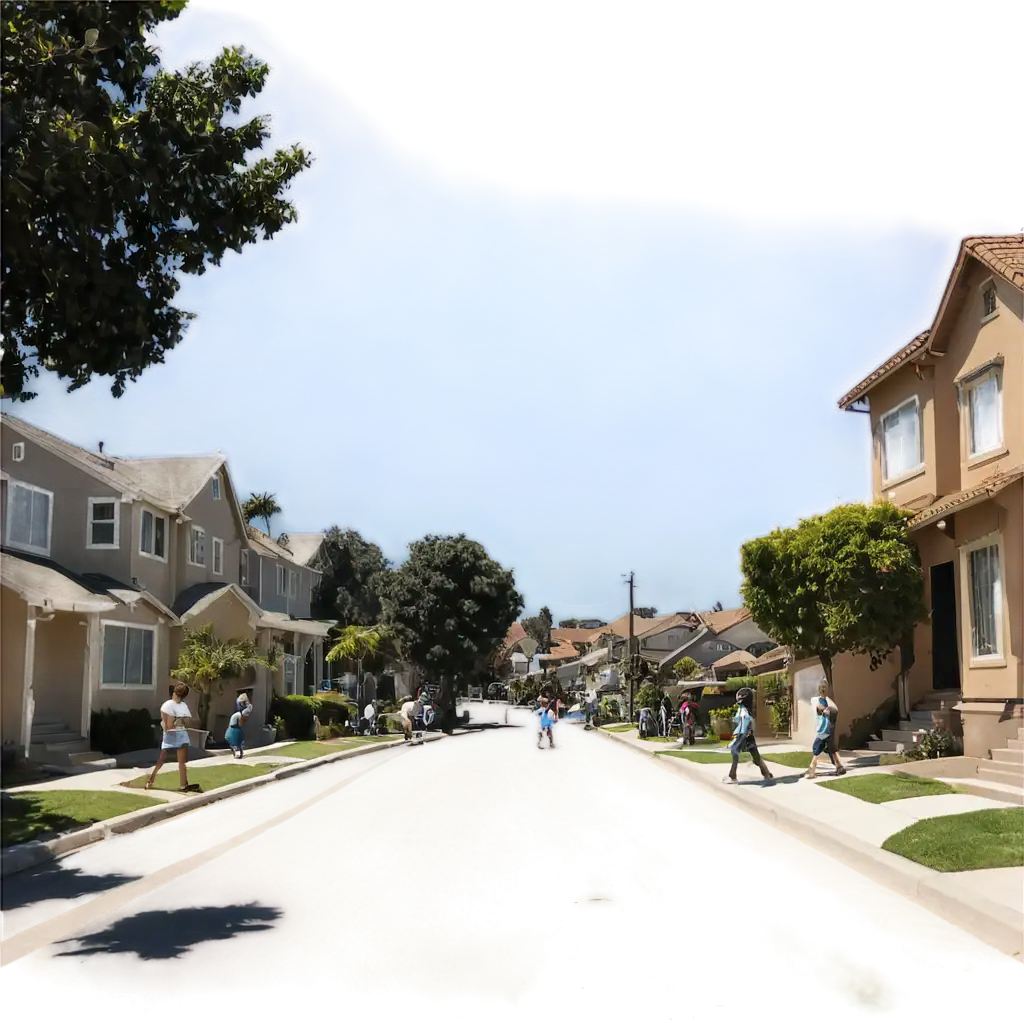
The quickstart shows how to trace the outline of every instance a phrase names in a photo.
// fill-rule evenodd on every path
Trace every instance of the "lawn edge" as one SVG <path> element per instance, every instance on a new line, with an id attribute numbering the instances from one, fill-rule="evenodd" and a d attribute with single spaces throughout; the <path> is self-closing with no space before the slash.
<path id="1" fill-rule="evenodd" d="M 283 780 L 324 765 L 405 745 L 405 739 L 399 738 L 393 741 L 373 743 L 289 765 L 264 775 L 230 784 L 217 789 L 120 815 L 58 836 L 49 840 L 34 840 L 0 849 L 0 877 L 4 878 L 63 856 L 116 835 L 125 834 L 213 803 Z M 433 742 L 447 737 L 445 733 L 429 733 L 423 737 L 425 742 Z M 479 730 L 456 730 L 451 736 L 472 735 Z M 126 790 L 125 792 L 145 794 L 144 790 Z"/>
<path id="2" fill-rule="evenodd" d="M 614 734 L 605 733 L 606 738 L 650 759 L 661 768 L 679 775 L 774 827 L 825 853 L 892 891 L 896 892 L 1001 951 L 1018 959 L 1024 954 L 1024 915 L 975 895 L 952 890 L 957 873 L 942 873 L 838 832 L 796 811 L 763 803 L 756 795 L 745 793 L 742 787 L 725 787 L 680 757 L 664 758 L 620 739 Z"/>

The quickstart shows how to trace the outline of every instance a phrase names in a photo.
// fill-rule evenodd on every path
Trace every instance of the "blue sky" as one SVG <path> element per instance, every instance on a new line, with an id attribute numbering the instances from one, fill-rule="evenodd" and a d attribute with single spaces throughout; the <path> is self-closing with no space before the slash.
<path id="1" fill-rule="evenodd" d="M 730 127 L 751 102 L 769 117 L 765 74 L 695 98 L 672 76 L 597 101 L 609 62 L 590 67 L 588 54 L 619 45 L 640 70 L 652 63 L 608 22 L 587 53 L 560 50 L 516 61 L 535 93 L 510 91 L 504 61 L 513 45 L 531 46 L 530 14 L 453 44 L 445 17 L 465 28 L 468 8 L 439 3 L 435 20 L 415 26 L 382 1 L 374 24 L 358 5 L 340 4 L 307 43 L 310 22 L 276 26 L 272 6 L 197 3 L 159 37 L 167 66 L 211 56 L 221 44 L 241 43 L 273 65 L 268 89 L 246 109 L 272 112 L 275 145 L 303 141 L 317 161 L 292 189 L 300 223 L 182 287 L 179 304 L 199 314 L 182 345 L 115 401 L 102 379 L 70 396 L 54 381 L 40 381 L 38 400 L 12 411 L 77 442 L 125 455 L 224 451 L 240 492 L 273 490 L 285 510 L 274 530 L 353 526 L 399 561 L 408 542 L 426 533 L 467 532 L 516 573 L 530 611 L 547 603 L 558 617 L 620 614 L 626 600 L 620 574 L 636 570 L 638 602 L 670 612 L 738 600 L 740 542 L 798 517 L 869 496 L 869 440 L 865 418 L 837 411 L 836 398 L 929 323 L 963 233 L 1020 230 L 1024 215 L 1011 190 L 987 188 L 984 169 L 925 160 L 916 133 L 933 127 L 949 94 L 939 69 L 930 100 L 902 77 L 862 100 L 880 115 L 873 128 L 851 100 L 844 125 L 824 125 L 817 111 L 786 107 L 772 130 Z M 580 32 L 580 8 L 555 4 L 563 17 L 541 39 Z M 937 18 L 936 39 L 956 51 L 955 23 Z M 833 97 L 859 94 L 838 74 Z M 664 7 L 640 4 L 645 18 L 666 16 Z M 810 86 L 786 94 L 820 99 Z M 654 22 L 639 39 L 661 39 Z"/>

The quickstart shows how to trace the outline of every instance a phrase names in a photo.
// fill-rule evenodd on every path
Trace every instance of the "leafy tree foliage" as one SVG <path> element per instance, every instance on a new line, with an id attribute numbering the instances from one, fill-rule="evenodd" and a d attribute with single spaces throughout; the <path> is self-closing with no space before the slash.
<path id="1" fill-rule="evenodd" d="M 380 621 L 382 606 L 376 589 L 378 582 L 389 572 L 389 563 L 377 545 L 364 539 L 357 531 L 332 526 L 326 533 L 322 549 L 322 561 L 323 575 L 314 600 L 314 615 L 323 618 L 336 618 L 341 626 L 374 626 Z"/>
<path id="2" fill-rule="evenodd" d="M 658 613 L 657 608 L 652 606 L 646 606 L 642 607 L 638 607 L 634 609 L 634 615 L 638 617 L 647 619 L 656 617 Z"/>
<path id="3" fill-rule="evenodd" d="M 266 533 L 270 534 L 271 527 L 270 523 L 273 516 L 281 514 L 282 510 L 276 499 L 275 495 L 269 492 L 259 494 L 255 493 L 251 494 L 249 498 L 243 502 L 241 512 L 247 524 L 254 519 L 262 520 L 266 526 Z"/>
<path id="4" fill-rule="evenodd" d="M 523 599 L 515 587 L 514 574 L 489 557 L 483 546 L 462 534 L 455 536 L 428 536 L 409 545 L 409 558 L 396 569 L 380 578 L 378 588 L 383 606 L 383 621 L 401 641 L 406 657 L 430 676 L 441 678 L 440 710 L 442 727 L 449 732 L 455 726 L 454 687 L 487 672 L 495 654 L 523 606 Z"/>
<path id="5" fill-rule="evenodd" d="M 580 619 L 567 619 L 565 620 L 561 620 L 557 623 L 559 628 L 579 628 Z"/>
<path id="6" fill-rule="evenodd" d="M 693 678 L 698 675 L 702 670 L 700 664 L 693 658 L 689 656 L 685 656 L 676 664 L 675 669 L 678 678 L 685 680 Z"/>
<path id="7" fill-rule="evenodd" d="M 551 630 L 554 622 L 550 611 L 545 605 L 536 616 L 532 616 L 522 620 L 522 625 L 528 636 L 532 637 L 537 642 L 539 653 L 548 653 L 551 648 Z"/>
<path id="8" fill-rule="evenodd" d="M 202 274 L 230 251 L 275 235 L 297 212 L 281 195 L 312 159 L 299 145 L 250 162 L 270 135 L 266 116 L 238 119 L 242 100 L 262 92 L 269 68 L 239 47 L 226 48 L 208 64 L 196 63 L 179 72 L 165 71 L 146 35 L 184 10 L 185 0 L 118 2 L 41 2 L 5 3 L 2 18 L 2 308 L 5 334 L 2 367 L 6 397 L 24 400 L 34 397 L 26 385 L 44 366 L 78 389 L 95 375 L 112 376 L 115 396 L 179 342 L 192 315 L 173 305 L 181 274 Z"/>
<path id="9" fill-rule="evenodd" d="M 647 680 L 638 688 L 635 698 L 634 704 L 635 708 L 640 709 L 648 706 L 656 715 L 663 695 L 663 691 L 661 687 L 651 680 Z"/>
<path id="10" fill-rule="evenodd" d="M 826 514 L 801 521 L 796 528 L 778 529 L 768 536 L 749 541 L 742 546 L 743 598 L 758 625 L 778 642 L 819 657 L 831 691 L 834 657 L 845 652 L 870 654 L 873 669 L 896 648 L 927 614 L 923 601 L 923 581 L 917 548 L 911 541 L 905 524 L 910 514 L 886 503 L 841 505 Z"/>

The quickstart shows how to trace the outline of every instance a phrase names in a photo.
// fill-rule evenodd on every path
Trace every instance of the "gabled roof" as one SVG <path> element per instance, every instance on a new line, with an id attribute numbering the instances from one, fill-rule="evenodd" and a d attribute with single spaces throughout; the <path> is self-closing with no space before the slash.
<path id="1" fill-rule="evenodd" d="M 187 588 L 178 594 L 174 602 L 173 612 L 185 623 L 199 615 L 214 603 L 230 595 L 244 605 L 249 614 L 250 625 L 255 628 L 264 612 L 237 584 L 200 583 Z"/>
<path id="2" fill-rule="evenodd" d="M 740 649 L 727 654 L 713 663 L 711 668 L 718 669 L 725 669 L 735 667 L 739 667 L 746 668 L 750 666 L 757 660 L 754 655 L 745 650 Z"/>
<path id="3" fill-rule="evenodd" d="M 629 634 L 629 613 L 590 633 L 587 638 L 587 642 L 592 643 L 598 642 L 602 636 L 612 635 L 627 638 Z M 669 615 L 656 616 L 651 618 L 642 618 L 634 613 L 633 618 L 634 637 L 652 633 L 658 625 L 673 617 Z"/>
<path id="4" fill-rule="evenodd" d="M 701 623 L 699 617 L 693 613 L 676 613 L 670 615 L 659 617 L 655 625 L 642 631 L 635 625 L 638 637 L 642 639 L 646 639 L 675 628 L 683 627 L 693 630 L 700 628 Z M 644 623 L 655 620 L 639 620 Z"/>
<path id="5" fill-rule="evenodd" d="M 764 669 L 775 664 L 783 665 L 790 656 L 789 648 L 785 646 L 777 646 L 758 657 L 748 666 L 752 670 Z"/>
<path id="6" fill-rule="evenodd" d="M 1018 289 L 1024 290 L 1024 234 L 998 236 L 970 236 L 962 240 L 959 252 L 930 329 L 921 333 L 902 349 L 871 373 L 839 400 L 839 408 L 846 409 L 872 389 L 877 383 L 894 372 L 913 357 L 920 357 L 933 350 L 939 351 L 938 345 L 942 339 L 940 329 L 947 313 L 957 305 L 956 292 L 962 273 L 969 259 L 973 258 Z"/>
<path id="7" fill-rule="evenodd" d="M 297 560 L 292 551 L 280 544 L 271 537 L 251 524 L 247 524 L 245 530 L 251 546 L 264 556 L 281 559 L 298 566 L 304 566 L 304 563 Z"/>
<path id="8" fill-rule="evenodd" d="M 303 565 L 309 566 L 320 550 L 326 537 L 325 533 L 289 533 L 288 538 L 288 547 L 295 561 Z"/>
<path id="9" fill-rule="evenodd" d="M 739 608 L 700 613 L 700 619 L 713 634 L 718 635 L 751 617 L 750 611 L 744 607 Z"/>

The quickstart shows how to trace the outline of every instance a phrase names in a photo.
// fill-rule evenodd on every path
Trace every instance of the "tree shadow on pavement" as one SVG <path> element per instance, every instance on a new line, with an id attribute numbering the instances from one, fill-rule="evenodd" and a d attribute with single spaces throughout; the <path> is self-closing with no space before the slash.
<path id="1" fill-rule="evenodd" d="M 18 909 L 49 900 L 68 900 L 91 894 L 104 892 L 137 880 L 138 876 L 113 873 L 98 875 L 89 874 L 78 868 L 65 868 L 58 861 L 5 878 L 0 895 L 0 909 L 7 911 Z"/>
<path id="2" fill-rule="evenodd" d="M 64 950 L 58 956 L 91 956 L 97 954 L 133 953 L 143 960 L 158 960 L 178 958 L 194 946 L 204 942 L 230 939 L 242 934 L 267 930 L 283 913 L 276 908 L 260 906 L 254 903 L 246 905 L 188 908 L 173 910 L 146 911 L 117 921 L 102 931 L 65 940 L 61 943 L 75 943 L 79 948 Z"/>

